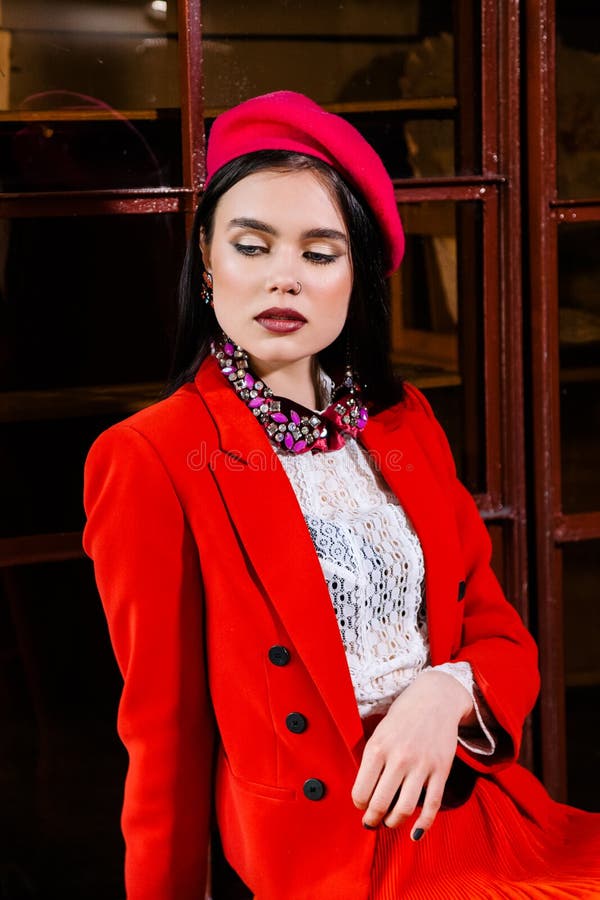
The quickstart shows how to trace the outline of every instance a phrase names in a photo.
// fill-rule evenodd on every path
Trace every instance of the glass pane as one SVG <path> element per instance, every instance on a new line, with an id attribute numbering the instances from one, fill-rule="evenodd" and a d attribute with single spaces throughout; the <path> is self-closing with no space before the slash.
<path id="1" fill-rule="evenodd" d="M 506 526 L 501 523 L 495 523 L 485 522 L 491 539 L 492 545 L 492 557 L 491 562 L 492 568 L 504 591 L 507 592 L 507 583 L 508 579 L 507 564 L 507 543 L 509 539 L 506 532 Z"/>
<path id="2" fill-rule="evenodd" d="M 469 120 L 469 135 L 478 130 L 473 124 L 478 121 L 476 60 L 470 41 L 467 59 L 473 61 L 467 86 L 455 82 L 455 4 L 441 4 L 428 0 L 378 0 L 374 3 L 326 3 L 310 0 L 268 0 L 258 5 L 239 0 L 225 4 L 207 0 L 203 4 L 206 106 L 209 117 L 254 95 L 285 88 L 302 92 L 353 122 L 378 149 L 393 177 L 452 175 L 463 164 L 461 142 L 463 120 Z M 474 3 L 461 3 L 461 16 L 474 18 Z M 468 149 L 469 167 L 474 168 L 473 151 Z M 461 151 L 455 159 L 455 144 Z"/>
<path id="3" fill-rule="evenodd" d="M 168 336 L 185 239 L 183 218 L 177 215 L 117 215 L 113 216 L 0 220 L 0 391 L 42 389 L 148 381 L 164 378 L 169 362 Z"/>
<path id="4" fill-rule="evenodd" d="M 556 12 L 557 44 L 557 127 L 558 191 L 560 196 L 571 198 L 600 196 L 600 30 L 598 26 L 598 5 L 592 0 L 557 0 Z"/>
<path id="5" fill-rule="evenodd" d="M 568 789 L 569 802 L 585 808 L 600 811 L 600 781 L 597 777 L 600 765 L 600 747 L 595 739 L 600 727 L 600 607 L 598 601 L 598 585 L 600 581 L 600 540 L 569 544 L 563 549 L 563 583 L 565 639 Z"/>
<path id="6" fill-rule="evenodd" d="M 407 240 L 405 257 L 399 272 L 392 280 L 392 343 L 393 361 L 400 374 L 424 389 L 447 434 L 454 452 L 460 476 L 473 492 L 485 492 L 485 463 L 484 402 L 482 370 L 483 333 L 482 328 L 482 270 L 481 209 L 479 203 L 426 202 L 399 206 Z"/>
<path id="7" fill-rule="evenodd" d="M 172 215 L 128 215 L 120 216 L 0 220 L 0 405 L 1 535 L 8 536 L 32 533 L 78 530 L 82 525 L 81 476 L 84 457 L 97 432 L 156 398 L 170 365 L 169 335 L 173 326 L 176 288 L 185 239 L 183 217 Z"/>
<path id="8" fill-rule="evenodd" d="M 176 1 L 168 0 L 152 3 L 139 0 L 100 3 L 95 0 L 54 3 L 41 0 L 4 0 L 0 5 L 0 70 L 8 75 L 0 80 L 0 156 L 1 186 L 3 191 L 68 190 L 169 185 L 181 183 L 181 154 Z"/>
<path id="9" fill-rule="evenodd" d="M 83 528 L 82 486 L 83 468 L 87 452 L 98 434 L 124 415 L 115 415 L 110 417 L 90 418 L 49 419 L 44 421 L 21 421 L 10 424 L 0 423 L 0 464 L 2 475 L 0 482 L 0 538 L 26 535 L 77 531 Z"/>
<path id="10" fill-rule="evenodd" d="M 600 391 L 600 297 L 598 290 L 600 279 L 600 223 L 562 224 L 559 230 L 560 373 L 561 391 L 561 453 L 563 508 L 567 513 L 600 510 Z"/>
<path id="11" fill-rule="evenodd" d="M 0 569 L 0 692 L 2 799 L 0 806 L 4 896 L 14 898 L 59 897 L 63 900 L 105 900 L 124 896 L 122 871 L 123 843 L 118 824 L 127 759 L 114 727 L 121 682 L 110 644 L 89 561 L 82 561 Z"/>

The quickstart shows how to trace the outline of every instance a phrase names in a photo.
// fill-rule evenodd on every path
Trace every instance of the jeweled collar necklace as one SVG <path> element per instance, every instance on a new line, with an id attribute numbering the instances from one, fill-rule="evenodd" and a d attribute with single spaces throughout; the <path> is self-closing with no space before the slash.
<path id="1" fill-rule="evenodd" d="M 331 403 L 323 412 L 314 412 L 284 397 L 276 397 L 264 381 L 255 377 L 251 371 L 247 352 L 228 338 L 213 342 L 211 349 L 224 376 L 279 449 L 294 454 L 299 454 L 309 451 L 333 451 L 344 446 L 344 433 L 355 437 L 367 424 L 368 412 L 361 399 L 360 387 L 355 381 L 351 371 L 347 370 L 344 380 L 341 385 L 333 390 Z"/>

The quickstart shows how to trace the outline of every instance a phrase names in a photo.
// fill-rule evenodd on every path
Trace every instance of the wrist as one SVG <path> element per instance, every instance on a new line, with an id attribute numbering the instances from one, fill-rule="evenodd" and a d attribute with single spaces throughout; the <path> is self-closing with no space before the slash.
<path id="1" fill-rule="evenodd" d="M 436 678 L 447 697 L 448 702 L 452 702 L 457 714 L 459 727 L 471 725 L 476 721 L 476 716 L 473 698 L 470 692 L 461 681 L 445 671 L 438 671 L 434 668 L 430 668 L 423 671 L 420 675 L 432 678 Z"/>

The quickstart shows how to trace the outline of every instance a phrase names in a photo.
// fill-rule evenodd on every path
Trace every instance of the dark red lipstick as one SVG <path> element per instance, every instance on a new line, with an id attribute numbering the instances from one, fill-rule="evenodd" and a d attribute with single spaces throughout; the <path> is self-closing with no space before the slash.
<path id="1" fill-rule="evenodd" d="M 255 319 L 259 324 L 267 330 L 273 333 L 285 334 L 294 332 L 300 329 L 307 321 L 304 316 L 295 309 L 289 308 L 271 307 L 258 314 Z"/>

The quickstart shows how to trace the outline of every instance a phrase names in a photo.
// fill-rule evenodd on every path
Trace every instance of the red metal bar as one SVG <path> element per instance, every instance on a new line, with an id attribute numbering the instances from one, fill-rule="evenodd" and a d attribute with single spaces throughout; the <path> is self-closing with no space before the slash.
<path id="1" fill-rule="evenodd" d="M 502 88 L 499 106 L 500 123 L 498 148 L 502 173 L 507 177 L 499 196 L 501 251 L 499 275 L 502 301 L 500 307 L 502 340 L 500 359 L 500 398 L 503 446 L 502 455 L 502 495 L 517 514 L 506 545 L 510 558 L 508 590 L 525 621 L 529 621 L 528 598 L 528 572 L 526 518 L 526 492 L 524 406 L 524 379 L 522 355 L 520 349 L 523 345 L 522 320 L 522 235 L 521 212 L 521 102 L 521 85 L 520 68 L 516 61 L 521 59 L 519 0 L 505 0 L 500 9 L 499 71 Z"/>
<path id="2" fill-rule="evenodd" d="M 485 200 L 483 208 L 483 310 L 485 409 L 486 478 L 488 493 L 500 503 L 502 496 L 502 440 L 501 435 L 505 425 L 501 417 L 500 386 L 500 357 L 502 337 L 501 333 L 499 252 L 500 246 L 499 223 L 499 198 L 496 190 L 486 189 Z"/>
<path id="3" fill-rule="evenodd" d="M 581 207 L 595 207 L 600 215 L 600 201 L 597 196 L 594 198 L 556 199 L 552 200 L 550 204 L 551 208 L 572 208 L 577 209 Z"/>
<path id="4" fill-rule="evenodd" d="M 554 540 L 557 544 L 561 544 L 573 541 L 579 541 L 600 539 L 600 512 L 583 513 L 559 516 L 557 520 L 554 532 Z"/>
<path id="5" fill-rule="evenodd" d="M 454 186 L 425 188 L 400 185 L 396 182 L 396 196 L 399 202 L 403 203 L 431 201 L 439 202 L 444 201 L 452 201 L 456 202 L 467 201 L 481 201 L 485 197 L 488 186 Z"/>
<path id="6" fill-rule="evenodd" d="M 531 338 L 531 373 L 533 432 L 535 516 L 536 526 L 535 541 L 538 597 L 538 631 L 542 679 L 541 710 L 541 756 L 544 782 L 556 799 L 565 800 L 566 794 L 565 696 L 561 554 L 555 548 L 554 531 L 561 504 L 559 409 L 558 306 L 556 222 L 551 221 L 550 204 L 556 197 L 555 44 L 555 0 L 526 0 L 527 109 L 529 188 L 528 193 Z"/>
<path id="7" fill-rule="evenodd" d="M 392 179 L 396 187 L 400 188 L 405 187 L 409 188 L 418 187 L 432 188 L 435 187 L 441 188 L 448 187 L 472 186 L 494 184 L 501 184 L 506 180 L 504 175 L 444 175 L 437 178 L 396 178 Z"/>
<path id="8" fill-rule="evenodd" d="M 498 111 L 502 92 L 500 82 L 498 60 L 499 44 L 498 17 L 502 4 L 494 0 L 481 0 L 481 50 L 482 56 L 481 79 L 482 148 L 482 172 L 487 175 L 493 175 L 499 171 L 499 130 Z"/>
<path id="9" fill-rule="evenodd" d="M 204 121 L 204 104 L 201 21 L 200 0 L 178 0 L 180 83 L 183 161 L 184 184 L 195 192 L 200 191 L 204 178 L 205 152 Z"/>
<path id="10" fill-rule="evenodd" d="M 552 204 L 550 215 L 560 223 L 565 222 L 573 223 L 576 222 L 595 222 L 600 221 L 600 203 L 588 201 L 589 205 L 585 204 L 576 206 L 572 203 L 567 206 L 562 204 Z"/>
<path id="11" fill-rule="evenodd" d="M 502 452 L 501 495 L 514 513 L 512 521 L 505 529 L 504 549 L 507 593 L 525 622 L 529 625 L 529 576 L 527 552 L 527 507 L 525 454 L 524 393 L 522 309 L 521 146 L 521 93 L 520 0 L 505 0 L 498 8 L 498 62 L 500 90 L 498 98 L 498 150 L 500 170 L 506 178 L 506 183 L 499 192 L 500 259 L 499 270 L 501 303 L 499 308 L 501 341 L 499 364 L 500 387 L 499 394 Z M 534 746 L 531 717 L 525 723 L 520 761 L 531 769 L 534 761 Z"/>
<path id="12" fill-rule="evenodd" d="M 0 194 L 0 217 L 13 218 L 33 218 L 79 216 L 170 213 L 183 211 L 189 203 L 188 197 L 192 192 L 185 189 L 178 189 L 160 194 L 138 194 L 134 191 L 123 194 L 116 192 L 94 192 L 66 195 L 57 198 L 47 195 L 23 195 L 16 197 Z"/>
<path id="13" fill-rule="evenodd" d="M 0 568 L 35 563 L 51 561 L 58 561 L 82 558 L 84 554 L 82 546 L 82 532 L 63 533 L 32 535 L 0 539 Z"/>

